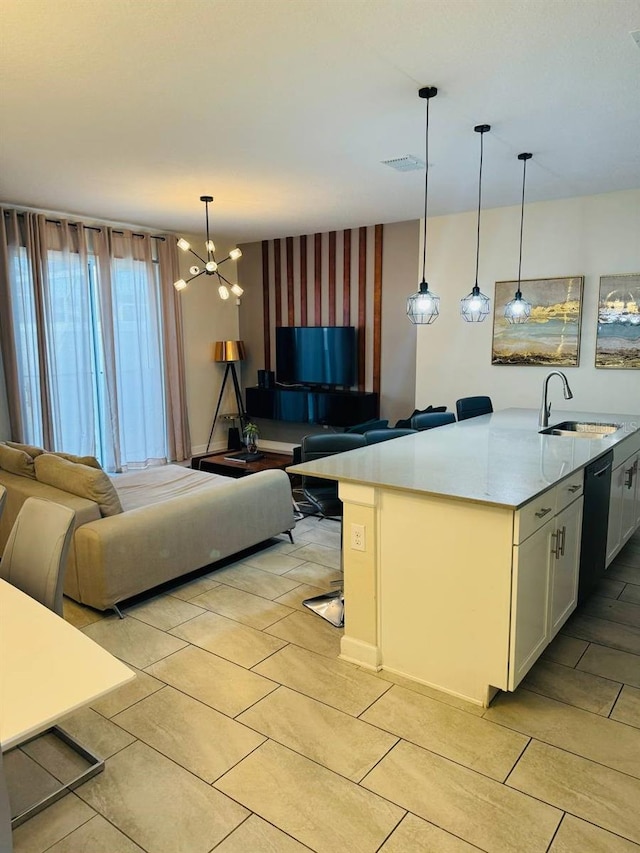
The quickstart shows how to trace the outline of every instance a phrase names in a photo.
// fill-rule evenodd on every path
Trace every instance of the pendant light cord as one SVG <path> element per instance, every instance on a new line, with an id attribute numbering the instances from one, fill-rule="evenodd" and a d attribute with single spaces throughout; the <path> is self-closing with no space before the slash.
<path id="1" fill-rule="evenodd" d="M 209 230 L 209 220 L 208 207 L 208 203 L 209 202 L 205 201 L 205 209 L 206 227 L 207 255 L 209 260 L 211 260 L 213 254 L 208 247 L 210 241 Z"/>
<path id="2" fill-rule="evenodd" d="M 425 281 L 426 260 L 427 242 L 427 210 L 428 190 L 429 150 L 429 104 L 430 98 L 426 97 L 426 119 L 425 142 L 425 187 L 424 210 L 424 227 L 423 250 L 422 277 L 422 281 Z"/>
<path id="3" fill-rule="evenodd" d="M 480 131 L 480 136 L 481 141 L 480 150 L 480 163 L 479 174 L 478 197 L 477 233 L 476 269 L 475 274 L 475 287 L 478 287 L 479 256 L 480 242 L 480 230 L 481 208 L 481 195 L 482 179 L 483 157 L 483 143 L 484 131 Z"/>
<path id="4" fill-rule="evenodd" d="M 521 211 L 520 240 L 518 276 L 518 284 L 516 296 L 516 299 L 520 299 L 522 295 L 521 292 L 521 266 L 522 256 L 523 234 L 524 209 L 525 195 L 526 165 L 528 158 L 523 158 L 523 179 L 522 188 Z"/>

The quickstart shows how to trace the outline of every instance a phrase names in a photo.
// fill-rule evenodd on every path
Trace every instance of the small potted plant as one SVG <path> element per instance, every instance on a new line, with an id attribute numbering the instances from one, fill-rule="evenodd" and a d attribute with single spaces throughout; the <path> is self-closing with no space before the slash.
<path id="1" fill-rule="evenodd" d="M 243 432 L 246 446 L 249 453 L 257 453 L 257 442 L 259 435 L 259 428 L 252 422 L 247 422 L 243 428 Z"/>

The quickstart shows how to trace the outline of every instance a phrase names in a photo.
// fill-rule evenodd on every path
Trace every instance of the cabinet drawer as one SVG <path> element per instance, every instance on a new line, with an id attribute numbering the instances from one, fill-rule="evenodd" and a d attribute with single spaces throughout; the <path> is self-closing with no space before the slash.
<path id="1" fill-rule="evenodd" d="M 581 470 L 568 477 L 562 481 L 555 487 L 556 493 L 556 512 L 560 512 L 573 501 L 583 494 L 584 486 L 584 472 L 582 468 Z"/>
<path id="2" fill-rule="evenodd" d="M 556 495 L 557 487 L 553 487 L 536 498 L 515 513 L 514 536 L 514 544 L 519 544 L 525 540 L 555 515 L 556 511 Z"/>

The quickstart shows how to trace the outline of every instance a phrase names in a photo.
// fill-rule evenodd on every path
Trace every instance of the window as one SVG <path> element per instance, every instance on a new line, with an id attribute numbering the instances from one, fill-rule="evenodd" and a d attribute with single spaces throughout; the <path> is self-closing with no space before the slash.
<path id="1" fill-rule="evenodd" d="M 45 420 L 49 419 L 53 448 L 75 453 L 96 455 L 110 471 L 167 460 L 167 447 L 159 263 L 152 253 L 153 240 L 126 234 L 118 238 L 117 253 L 112 249 L 108 258 L 94 250 L 94 244 L 107 245 L 85 228 L 74 234 L 68 226 L 62 235 L 57 223 L 47 223 L 47 248 L 40 282 L 34 283 L 34 273 L 25 245 L 13 246 L 10 289 L 25 442 L 38 445 L 46 444 Z M 133 241 L 148 240 L 144 253 L 133 247 Z"/>

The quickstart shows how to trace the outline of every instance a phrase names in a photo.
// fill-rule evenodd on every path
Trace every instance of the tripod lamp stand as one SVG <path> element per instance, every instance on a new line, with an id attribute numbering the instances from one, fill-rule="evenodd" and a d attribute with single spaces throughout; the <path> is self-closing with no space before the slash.
<path id="1" fill-rule="evenodd" d="M 246 353 L 243 341 L 216 341 L 213 350 L 213 361 L 225 364 L 225 372 L 218 399 L 207 447 L 208 452 L 228 378 L 231 374 L 235 393 L 238 415 L 242 426 L 247 417 L 243 402 L 235 367 L 235 363 L 244 360 Z"/>

